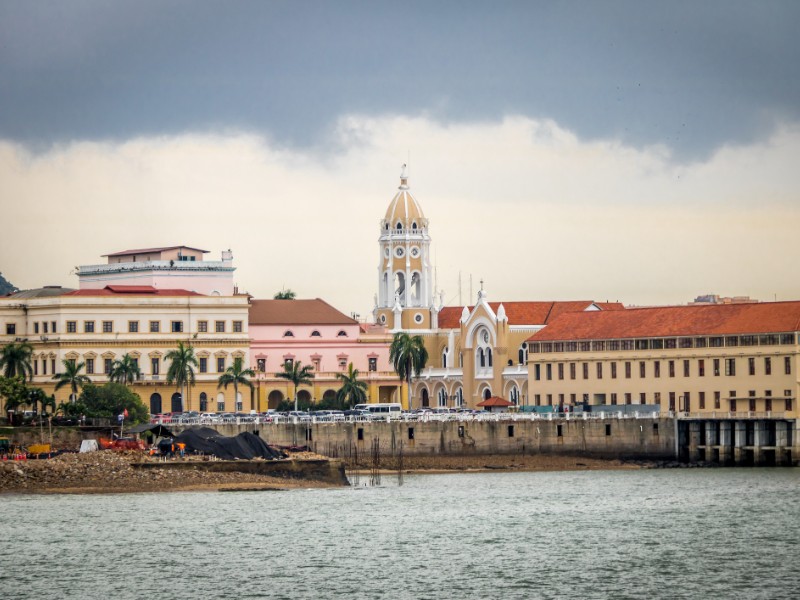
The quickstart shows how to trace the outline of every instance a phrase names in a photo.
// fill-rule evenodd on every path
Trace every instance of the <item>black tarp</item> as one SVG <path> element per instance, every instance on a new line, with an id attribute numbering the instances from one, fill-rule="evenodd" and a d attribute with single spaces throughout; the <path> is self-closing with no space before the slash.
<path id="1" fill-rule="evenodd" d="M 286 454 L 268 445 L 258 436 L 249 432 L 243 432 L 233 437 L 224 436 L 212 428 L 198 426 L 189 428 L 180 434 L 174 437 L 175 443 L 182 443 L 186 445 L 185 452 L 190 453 L 201 453 L 207 455 L 212 455 L 224 460 L 261 458 L 268 459 L 277 459 L 286 458 Z"/>
<path id="2" fill-rule="evenodd" d="M 164 426 L 159 424 L 140 424 L 129 429 L 124 433 L 139 433 L 152 432 L 155 437 L 171 437 L 173 434 L 171 430 Z"/>

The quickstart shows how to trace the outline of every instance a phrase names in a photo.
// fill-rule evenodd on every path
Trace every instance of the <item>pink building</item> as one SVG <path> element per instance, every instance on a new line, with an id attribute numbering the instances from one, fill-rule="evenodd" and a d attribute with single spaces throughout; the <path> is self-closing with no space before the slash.
<path id="1" fill-rule="evenodd" d="M 258 406 L 274 408 L 284 399 L 291 398 L 294 392 L 293 387 L 284 380 L 274 377 L 288 360 L 312 366 L 315 374 L 313 385 L 298 391 L 300 400 L 319 400 L 337 391 L 340 385 L 335 373 L 345 373 L 350 363 L 360 371 L 360 378 L 369 384 L 369 399 L 373 402 L 393 402 L 399 381 L 389 362 L 389 346 L 392 338 L 382 328 L 366 330 L 359 322 L 345 315 L 319 298 L 304 300 L 252 300 L 249 313 L 250 351 L 251 366 L 258 372 Z"/>

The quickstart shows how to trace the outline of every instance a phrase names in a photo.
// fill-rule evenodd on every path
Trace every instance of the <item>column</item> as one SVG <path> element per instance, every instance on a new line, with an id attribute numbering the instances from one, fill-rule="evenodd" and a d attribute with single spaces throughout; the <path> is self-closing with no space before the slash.
<path id="1" fill-rule="evenodd" d="M 733 423 L 730 421 L 722 421 L 720 424 L 720 433 L 718 442 L 720 447 L 719 452 L 720 464 L 729 464 L 732 460 L 733 430 Z"/>
<path id="2" fill-rule="evenodd" d="M 689 438 L 688 442 L 689 458 L 689 462 L 698 462 L 700 453 L 699 448 L 701 427 L 703 423 L 699 421 L 691 421 L 689 424 Z"/>
<path id="3" fill-rule="evenodd" d="M 776 465 L 781 466 L 791 466 L 791 449 L 788 445 L 789 439 L 789 423 L 785 421 L 776 421 L 776 438 L 775 442 L 776 450 Z"/>
<path id="4" fill-rule="evenodd" d="M 734 443 L 733 458 L 735 463 L 739 463 L 743 462 L 745 455 L 744 447 L 746 443 L 746 423 L 738 420 L 733 423 L 734 433 Z"/>
<path id="5" fill-rule="evenodd" d="M 754 422 L 754 465 L 764 464 L 764 455 L 762 449 L 767 444 L 766 425 L 764 421 L 759 420 Z"/>

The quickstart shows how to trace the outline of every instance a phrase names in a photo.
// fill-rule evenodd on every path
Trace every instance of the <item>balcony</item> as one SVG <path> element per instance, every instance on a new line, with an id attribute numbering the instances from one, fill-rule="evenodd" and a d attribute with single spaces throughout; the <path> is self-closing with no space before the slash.
<path id="1" fill-rule="evenodd" d="M 86 265 L 78 267 L 78 276 L 100 275 L 109 273 L 159 270 L 172 271 L 233 271 L 234 269 L 230 262 L 218 261 L 172 261 L 160 260 L 156 261 L 128 262 L 108 264 Z"/>

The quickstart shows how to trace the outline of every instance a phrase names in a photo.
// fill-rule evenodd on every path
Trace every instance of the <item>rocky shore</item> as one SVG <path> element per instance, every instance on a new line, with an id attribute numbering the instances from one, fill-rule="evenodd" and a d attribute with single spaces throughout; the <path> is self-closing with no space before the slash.
<path id="1" fill-rule="evenodd" d="M 133 464 L 142 462 L 159 463 L 157 458 L 149 457 L 138 451 L 101 451 L 82 454 L 74 453 L 63 454 L 46 460 L 6 461 L 0 462 L 0 493 L 117 493 L 210 490 L 254 489 L 275 490 L 316 487 L 331 487 L 331 484 L 313 480 L 284 478 L 242 472 L 213 472 L 201 468 L 201 457 L 187 457 L 183 462 L 196 462 L 198 468 L 174 469 L 165 464 L 163 468 L 156 467 L 146 469 L 136 468 Z M 308 453 L 298 453 L 291 458 L 297 460 L 326 458 Z"/>

